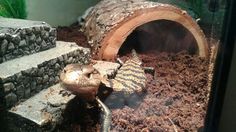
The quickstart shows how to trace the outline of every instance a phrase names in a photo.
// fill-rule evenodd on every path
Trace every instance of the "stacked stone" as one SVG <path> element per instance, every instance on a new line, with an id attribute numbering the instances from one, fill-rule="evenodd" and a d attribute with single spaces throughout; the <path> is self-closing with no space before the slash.
<path id="1" fill-rule="evenodd" d="M 0 81 L 1 92 L 4 97 L 5 102 L 3 102 L 7 107 L 11 107 L 12 106 L 18 101 L 23 99 L 27 99 L 33 95 L 39 92 L 43 89 L 47 88 L 59 82 L 59 74 L 62 69 L 68 64 L 75 63 L 85 64 L 89 62 L 89 58 L 90 54 L 88 51 L 84 51 L 83 49 L 79 49 L 77 50 L 69 53 L 58 57 L 59 58 L 52 59 L 48 61 L 46 61 L 40 64 L 39 63 L 37 67 L 33 67 L 29 69 L 20 72 L 6 78 L 1 78 Z"/>
<path id="2" fill-rule="evenodd" d="M 56 43 L 56 29 L 51 27 L 47 24 L 44 22 L 38 22 L 26 20 L 11 19 L 1 18 L 0 21 L 0 63 L 16 58 L 26 55 L 29 55 L 38 52 L 46 50 L 50 48 L 55 47 Z"/>

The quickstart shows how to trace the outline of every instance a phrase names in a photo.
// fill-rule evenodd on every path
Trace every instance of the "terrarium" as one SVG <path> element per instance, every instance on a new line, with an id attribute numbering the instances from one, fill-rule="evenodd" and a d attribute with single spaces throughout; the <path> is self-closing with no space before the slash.
<path id="1" fill-rule="evenodd" d="M 204 124 L 207 113 L 209 99 L 211 91 L 215 62 L 219 48 L 222 43 L 222 35 L 225 30 L 223 24 L 229 11 L 228 2 L 222 0 L 100 0 L 77 1 L 73 0 L 43 0 L 39 1 L 23 0 L 1 0 L 0 5 L 0 97 L 1 126 L 0 131 L 80 131 L 144 131 L 158 131 L 201 131 L 205 128 Z"/>

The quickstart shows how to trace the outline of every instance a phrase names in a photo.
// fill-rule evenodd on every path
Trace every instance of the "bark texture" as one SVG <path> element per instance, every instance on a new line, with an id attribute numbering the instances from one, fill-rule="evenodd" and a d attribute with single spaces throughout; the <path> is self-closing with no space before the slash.
<path id="1" fill-rule="evenodd" d="M 138 27 L 146 23 L 157 20 L 168 20 L 173 21 L 180 24 L 188 30 L 192 34 L 195 39 L 197 43 L 198 50 L 198 54 L 203 57 L 208 57 L 208 47 L 207 42 L 204 35 L 202 31 L 195 21 L 184 11 L 171 5 L 154 2 L 143 0 L 102 0 L 92 9 L 85 19 L 85 23 L 83 29 L 89 41 L 89 43 L 92 48 L 94 54 L 98 59 L 113 60 L 116 56 L 121 46 L 126 39 L 129 34 Z"/>

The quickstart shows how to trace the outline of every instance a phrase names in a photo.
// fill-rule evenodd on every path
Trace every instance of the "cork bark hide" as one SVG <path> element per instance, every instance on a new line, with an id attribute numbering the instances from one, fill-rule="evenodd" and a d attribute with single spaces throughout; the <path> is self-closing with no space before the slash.
<path id="1" fill-rule="evenodd" d="M 202 31 L 196 22 L 188 15 L 186 11 L 182 10 L 171 5 L 154 2 L 147 1 L 143 0 L 102 0 L 95 6 L 85 19 L 85 23 L 83 29 L 88 39 L 93 51 L 93 55 L 97 57 L 97 59 L 114 60 L 118 53 L 121 46 L 128 36 L 138 27 L 144 24 L 155 21 L 160 20 L 166 20 L 178 23 L 188 30 L 195 40 L 197 44 L 198 52 L 199 56 L 204 57 L 208 57 L 208 47 L 207 42 L 204 35 Z"/>

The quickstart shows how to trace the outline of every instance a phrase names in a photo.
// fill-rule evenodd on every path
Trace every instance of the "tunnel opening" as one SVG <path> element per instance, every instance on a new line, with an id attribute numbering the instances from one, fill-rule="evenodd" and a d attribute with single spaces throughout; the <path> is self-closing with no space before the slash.
<path id="1" fill-rule="evenodd" d="M 173 21 L 167 20 L 156 20 L 144 24 L 138 27 L 130 34 L 128 36 L 124 42 L 121 46 L 118 53 L 118 56 L 122 56 L 131 51 L 131 49 L 135 49 L 138 53 L 157 52 L 162 52 L 177 53 L 181 51 L 188 51 L 186 52 L 192 55 L 194 54 L 198 54 L 199 51 L 196 39 L 194 37 L 191 32 L 182 25 L 179 23 Z"/>

